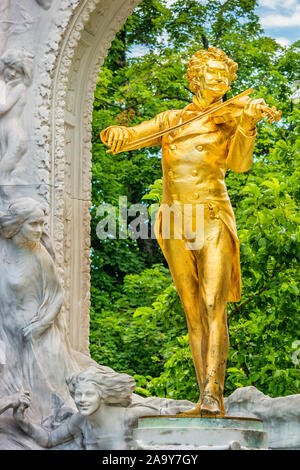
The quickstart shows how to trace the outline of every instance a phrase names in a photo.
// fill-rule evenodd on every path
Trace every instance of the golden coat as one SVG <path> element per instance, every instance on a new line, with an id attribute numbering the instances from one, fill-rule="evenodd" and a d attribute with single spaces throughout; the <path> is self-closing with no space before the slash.
<path id="1" fill-rule="evenodd" d="M 148 141 L 147 146 L 162 145 L 163 191 L 163 203 L 170 205 L 175 203 L 188 204 L 207 204 L 211 217 L 221 219 L 230 231 L 234 241 L 233 264 L 228 301 L 239 301 L 241 294 L 241 280 L 239 246 L 235 218 L 225 184 L 225 175 L 228 168 L 236 172 L 246 172 L 251 168 L 256 132 L 245 132 L 239 125 L 240 118 L 248 97 L 243 97 L 219 111 L 204 117 L 159 138 Z M 184 122 L 203 111 L 200 106 L 195 96 L 193 102 L 181 110 L 171 110 L 159 114 L 153 119 L 127 129 L 130 135 L 128 145 L 133 141 L 142 138 Z M 160 210 L 156 225 L 155 233 L 163 252 L 161 221 L 162 217 Z M 102 141 L 107 144 L 107 128 L 101 134 Z"/>

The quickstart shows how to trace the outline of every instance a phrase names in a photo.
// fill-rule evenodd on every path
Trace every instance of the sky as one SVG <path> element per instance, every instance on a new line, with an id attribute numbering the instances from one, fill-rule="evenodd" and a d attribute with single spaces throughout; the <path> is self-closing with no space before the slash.
<path id="1" fill-rule="evenodd" d="M 265 31 L 266 35 L 275 39 L 282 46 L 288 46 L 294 42 L 300 40 L 300 0 L 258 0 L 259 5 L 255 13 L 260 17 L 260 22 Z M 148 52 L 147 46 L 135 46 L 132 50 L 129 56 L 133 57 L 142 56 Z M 170 5 L 177 0 L 167 0 L 167 4 Z M 203 3 L 210 0 L 197 0 Z M 219 0 L 221 4 L 226 0 Z"/>
<path id="2" fill-rule="evenodd" d="M 260 18 L 260 22 L 268 36 L 275 38 L 281 45 L 286 46 L 300 39 L 300 0 L 259 0 L 259 8 L 257 9 L 257 13 Z"/>
<path id="3" fill-rule="evenodd" d="M 281 45 L 286 46 L 300 39 L 300 0 L 258 0 L 259 6 L 256 12 L 260 19 L 260 21 L 267 35 L 277 40 Z M 172 4 L 176 0 L 168 0 L 167 3 Z M 198 0 L 204 3 L 208 0 Z M 219 0 L 222 4 L 225 0 Z"/>

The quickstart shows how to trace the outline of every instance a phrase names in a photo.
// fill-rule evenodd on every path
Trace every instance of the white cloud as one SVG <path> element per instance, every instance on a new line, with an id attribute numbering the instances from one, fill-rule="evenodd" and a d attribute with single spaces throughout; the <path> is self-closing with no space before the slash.
<path id="1" fill-rule="evenodd" d="M 282 46 L 285 47 L 289 46 L 291 43 L 291 42 L 288 38 L 284 37 L 278 37 L 280 38 L 276 38 L 276 42 Z"/>
<path id="2" fill-rule="evenodd" d="M 260 6 L 276 10 L 278 8 L 282 9 L 282 8 L 286 9 L 290 9 L 297 6 L 298 2 L 298 0 L 259 0 L 259 4 Z"/>
<path id="3" fill-rule="evenodd" d="M 261 19 L 261 23 L 264 28 L 273 28 L 278 27 L 276 28 L 285 27 L 295 27 L 300 26 L 300 5 L 298 4 L 292 14 L 289 15 L 285 14 L 286 15 L 280 14 L 272 14 L 264 16 Z"/>
<path id="4" fill-rule="evenodd" d="M 149 49 L 145 46 L 133 46 L 128 54 L 128 57 L 131 58 L 141 57 L 149 53 Z"/>

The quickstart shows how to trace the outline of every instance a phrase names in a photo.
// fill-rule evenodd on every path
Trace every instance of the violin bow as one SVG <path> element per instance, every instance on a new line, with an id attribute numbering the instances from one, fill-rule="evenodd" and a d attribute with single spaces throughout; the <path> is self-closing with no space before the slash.
<path id="1" fill-rule="evenodd" d="M 254 91 L 251 88 L 224 102 L 205 111 L 184 122 L 164 130 L 136 140 L 131 142 L 129 145 L 126 145 L 122 148 L 123 149 L 113 154 L 123 153 L 121 152 L 133 150 L 138 148 L 142 145 L 143 146 L 147 143 L 172 132 L 180 128 L 198 120 L 206 116 L 222 109 L 230 104 L 236 100 L 248 95 Z M 281 111 L 277 111 L 275 107 L 271 108 L 267 106 L 263 106 L 262 110 L 268 115 L 270 116 L 269 122 L 275 121 L 279 121 L 281 117 Z M 110 149 L 105 152 L 110 153 L 113 151 Z"/>

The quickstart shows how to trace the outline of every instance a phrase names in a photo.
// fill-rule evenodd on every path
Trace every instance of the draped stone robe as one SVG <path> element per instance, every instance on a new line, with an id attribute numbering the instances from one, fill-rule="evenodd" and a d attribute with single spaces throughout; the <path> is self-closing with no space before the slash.
<path id="1" fill-rule="evenodd" d="M 62 291 L 53 260 L 43 245 L 39 242 L 34 249 L 22 248 L 15 248 L 12 241 L 1 238 L 0 243 L 1 260 L 0 271 L 0 339 L 5 345 L 7 362 L 0 379 L 0 395 L 2 396 L 22 390 L 31 392 L 31 408 L 27 411 L 40 421 L 50 418 L 55 421 L 59 412 L 65 407 L 76 410 L 75 405 L 71 397 L 65 380 L 67 376 L 80 370 L 68 340 L 64 318 L 59 312 L 62 300 Z M 55 316 L 50 327 L 38 338 L 32 341 L 24 338 L 22 330 L 34 317 L 43 318 L 51 313 Z"/>

